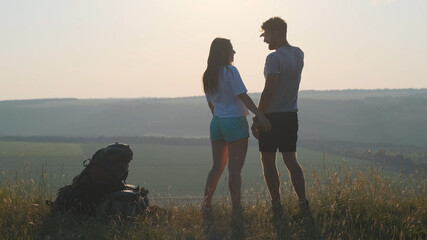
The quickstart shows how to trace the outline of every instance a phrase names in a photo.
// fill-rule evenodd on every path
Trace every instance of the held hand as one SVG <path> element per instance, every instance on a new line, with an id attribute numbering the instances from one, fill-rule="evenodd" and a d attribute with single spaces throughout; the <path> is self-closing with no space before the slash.
<path id="1" fill-rule="evenodd" d="M 267 132 L 271 130 L 271 125 L 269 120 L 262 114 L 258 115 L 257 114 L 257 118 L 260 126 L 262 130 L 262 131 Z"/>
<path id="2" fill-rule="evenodd" d="M 260 125 L 258 121 L 254 121 L 251 127 L 252 132 L 253 136 L 257 139 L 259 138 L 260 129 Z"/>

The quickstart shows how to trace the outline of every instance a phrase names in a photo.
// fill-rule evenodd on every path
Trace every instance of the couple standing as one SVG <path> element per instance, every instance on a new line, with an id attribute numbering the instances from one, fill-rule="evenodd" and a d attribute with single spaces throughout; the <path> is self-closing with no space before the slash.
<path id="1" fill-rule="evenodd" d="M 247 152 L 249 132 L 247 120 L 248 109 L 255 114 L 251 129 L 253 134 L 259 141 L 259 148 L 265 181 L 268 187 L 272 201 L 272 207 L 274 212 L 282 211 L 279 192 L 280 182 L 276 166 L 276 153 L 277 149 L 281 152 L 285 164 L 289 171 L 292 182 L 299 199 L 300 207 L 308 209 L 308 202 L 305 195 L 305 183 L 303 173 L 296 156 L 296 146 L 298 125 L 297 110 L 297 98 L 303 63 L 304 54 L 300 49 L 289 44 L 286 37 L 287 25 L 285 21 L 277 16 L 264 22 L 261 27 L 263 31 L 261 36 L 268 45 L 270 50 L 276 50 L 267 56 L 264 70 L 265 80 L 265 86 L 261 96 L 258 108 L 247 94 L 247 90 L 236 67 L 232 65 L 235 52 L 229 39 L 217 38 L 211 44 L 208 60 L 208 65 L 203 75 L 203 85 L 209 107 L 213 115 L 210 125 L 210 135 L 213 158 L 213 165 L 207 178 L 202 209 L 205 220 L 212 217 L 211 202 L 218 181 L 228 161 L 229 177 L 229 183 L 232 205 L 233 224 L 241 225 L 241 172 Z"/>

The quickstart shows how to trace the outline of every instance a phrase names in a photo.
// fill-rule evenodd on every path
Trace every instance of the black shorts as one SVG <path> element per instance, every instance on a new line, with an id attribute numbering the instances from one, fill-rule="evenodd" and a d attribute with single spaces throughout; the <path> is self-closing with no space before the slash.
<path id="1" fill-rule="evenodd" d="M 275 112 L 273 113 L 267 113 L 266 116 L 270 121 L 271 125 L 271 129 L 269 132 L 265 132 L 261 131 L 259 138 L 259 152 L 276 152 L 278 148 L 280 152 L 296 152 L 296 147 L 298 127 L 298 116 L 296 112 Z"/>

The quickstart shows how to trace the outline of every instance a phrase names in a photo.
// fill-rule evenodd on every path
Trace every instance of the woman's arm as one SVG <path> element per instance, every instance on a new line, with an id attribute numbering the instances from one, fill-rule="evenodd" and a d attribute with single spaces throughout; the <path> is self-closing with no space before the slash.
<path id="1" fill-rule="evenodd" d="M 264 114 L 260 111 L 258 109 L 252 100 L 247 94 L 246 92 L 239 95 L 238 96 L 250 111 L 254 113 L 259 121 L 262 130 L 267 132 L 268 131 L 272 128 L 271 127 L 269 120 L 264 116 Z"/>
<path id="2" fill-rule="evenodd" d="M 238 96 L 250 111 L 256 115 L 263 114 L 258 109 L 252 100 L 247 94 L 246 92 L 239 95 Z"/>

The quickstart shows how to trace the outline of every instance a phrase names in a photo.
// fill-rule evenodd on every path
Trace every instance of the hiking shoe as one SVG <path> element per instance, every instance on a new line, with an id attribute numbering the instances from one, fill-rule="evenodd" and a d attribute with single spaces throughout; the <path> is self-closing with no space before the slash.
<path id="1" fill-rule="evenodd" d="M 275 224 L 275 222 L 279 222 L 284 221 L 284 217 L 283 206 L 279 203 L 281 202 L 276 202 L 272 201 L 272 206 L 270 210 L 272 212 L 273 216 L 272 220 Z"/>
<path id="2" fill-rule="evenodd" d="M 302 217 L 310 217 L 312 214 L 310 209 L 308 200 L 306 199 L 305 199 L 301 201 L 300 199 L 299 204 L 300 213 Z"/>
<path id="3" fill-rule="evenodd" d="M 204 233 L 207 239 L 210 240 L 217 240 L 221 239 L 221 236 L 217 230 L 216 224 L 214 223 L 209 223 L 211 224 L 207 224 L 204 229 Z"/>
<path id="4" fill-rule="evenodd" d="M 231 225 L 230 223 L 229 235 L 229 239 L 235 240 L 246 239 L 243 223 L 242 221 L 232 221 Z"/>
<path id="5" fill-rule="evenodd" d="M 299 202 L 299 206 L 301 210 L 308 210 L 309 208 L 309 203 L 307 199 L 303 199 L 305 200 L 300 200 Z"/>
<path id="6" fill-rule="evenodd" d="M 220 239 L 220 237 L 217 231 L 215 222 L 213 216 L 213 212 L 211 207 L 209 207 L 204 206 L 201 210 L 202 212 L 204 228 L 204 233 L 208 240 L 215 240 Z"/>
<path id="7" fill-rule="evenodd" d="M 229 239 L 234 240 L 241 240 L 246 239 L 246 238 L 243 225 L 242 223 L 232 223 L 230 226 L 229 235 Z"/>
<path id="8" fill-rule="evenodd" d="M 236 240 L 244 239 L 246 238 L 244 230 L 244 226 L 242 220 L 242 209 L 232 209 L 232 220 L 230 226 L 229 235 L 229 239 Z"/>
<path id="9" fill-rule="evenodd" d="M 283 207 L 280 203 L 280 202 L 277 203 L 272 201 L 272 205 L 271 210 L 273 214 L 272 218 L 271 219 L 273 225 L 273 229 L 276 231 L 277 239 L 283 240 L 281 239 L 289 239 L 289 231 L 288 226 L 286 221 Z"/>
<path id="10" fill-rule="evenodd" d="M 205 222 L 210 221 L 214 220 L 213 219 L 212 209 L 213 208 L 204 206 L 201 208 L 203 219 Z"/>

